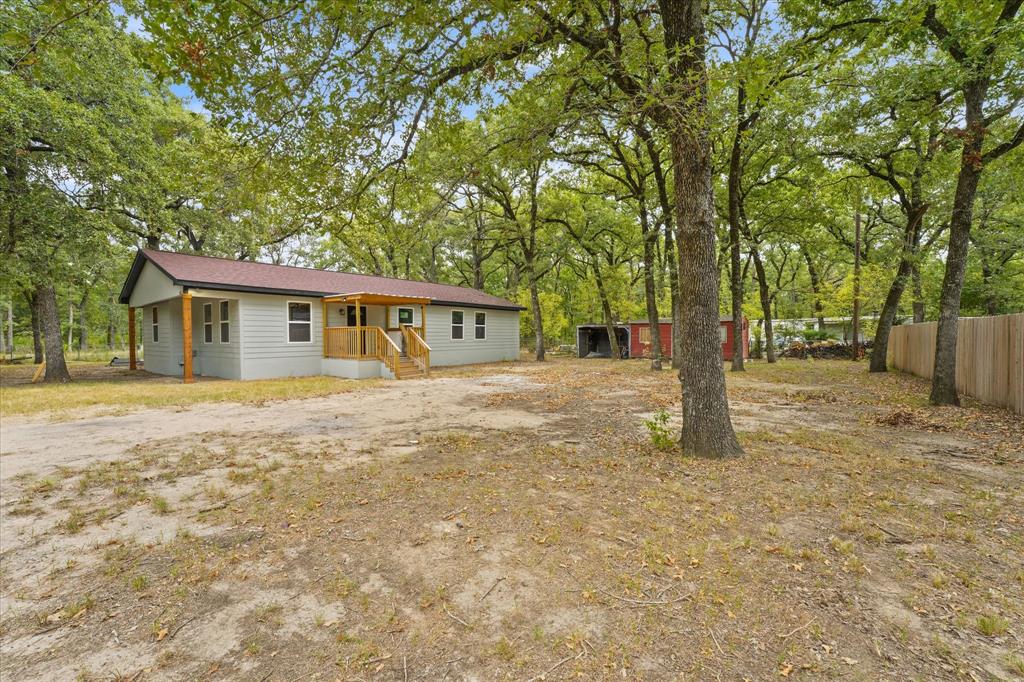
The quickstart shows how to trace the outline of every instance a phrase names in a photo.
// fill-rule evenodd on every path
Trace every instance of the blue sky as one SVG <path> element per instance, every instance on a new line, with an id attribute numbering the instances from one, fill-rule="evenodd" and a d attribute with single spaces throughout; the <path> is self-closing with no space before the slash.
<path id="1" fill-rule="evenodd" d="M 173 83 L 168 86 L 171 92 L 181 99 L 185 107 L 198 113 L 209 115 L 209 112 L 200 98 L 198 98 L 187 84 L 188 83 Z M 146 38 L 149 37 L 141 21 L 138 17 L 125 15 L 123 9 L 117 5 L 113 5 L 112 10 L 116 15 L 126 16 L 126 30 L 130 33 Z"/>

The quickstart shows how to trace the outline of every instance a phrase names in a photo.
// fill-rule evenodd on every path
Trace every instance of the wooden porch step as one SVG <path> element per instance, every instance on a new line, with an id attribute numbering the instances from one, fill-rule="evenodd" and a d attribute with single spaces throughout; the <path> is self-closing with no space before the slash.
<path id="1" fill-rule="evenodd" d="M 407 379 L 422 378 L 426 376 L 426 373 L 411 358 L 403 357 L 399 360 L 400 379 Z"/>

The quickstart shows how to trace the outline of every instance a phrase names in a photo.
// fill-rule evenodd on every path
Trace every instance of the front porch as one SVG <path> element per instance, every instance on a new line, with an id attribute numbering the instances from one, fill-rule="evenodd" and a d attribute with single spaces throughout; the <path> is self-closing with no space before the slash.
<path id="1" fill-rule="evenodd" d="M 324 372 L 353 378 L 384 375 L 395 379 L 426 377 L 430 371 L 430 348 L 426 343 L 426 308 L 431 299 L 366 293 L 330 295 L 322 298 Z M 419 325 L 415 324 L 417 308 L 419 313 Z"/>

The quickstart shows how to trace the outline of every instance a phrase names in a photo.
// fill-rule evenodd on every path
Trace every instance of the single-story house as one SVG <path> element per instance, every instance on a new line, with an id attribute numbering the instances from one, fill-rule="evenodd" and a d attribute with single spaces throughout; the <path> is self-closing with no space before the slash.
<path id="1" fill-rule="evenodd" d="M 194 375 L 247 379 L 318 375 L 358 378 L 375 377 L 406 378 L 426 375 L 431 367 L 518 359 L 519 351 L 519 304 L 480 291 L 458 286 L 143 249 L 138 251 L 120 295 L 120 303 L 129 305 L 130 365 L 135 368 L 136 331 L 135 310 L 142 309 L 142 338 L 146 371 L 193 380 Z"/>
<path id="2" fill-rule="evenodd" d="M 652 354 L 652 342 L 650 325 L 647 320 L 635 320 L 613 325 L 621 354 L 622 358 L 649 358 Z M 579 357 L 610 357 L 610 344 L 607 326 L 603 324 L 586 324 L 577 326 L 577 345 Z M 731 362 L 735 337 L 732 316 L 721 316 L 719 320 L 719 326 L 722 355 L 723 360 Z M 662 354 L 666 357 L 672 357 L 672 320 L 662 318 L 659 322 L 659 334 Z M 744 359 L 749 357 L 749 324 L 747 318 L 743 318 L 741 334 Z"/>

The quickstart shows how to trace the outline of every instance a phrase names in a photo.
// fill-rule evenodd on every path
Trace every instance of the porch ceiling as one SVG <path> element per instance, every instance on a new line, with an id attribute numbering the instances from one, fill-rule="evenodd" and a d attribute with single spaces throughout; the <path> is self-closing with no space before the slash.
<path id="1" fill-rule="evenodd" d="M 417 297 L 401 296 L 362 292 L 357 293 L 341 294 L 326 296 L 321 299 L 326 303 L 333 303 L 337 302 L 350 303 L 357 303 L 371 305 L 429 305 L 433 299 L 422 297 Z"/>

